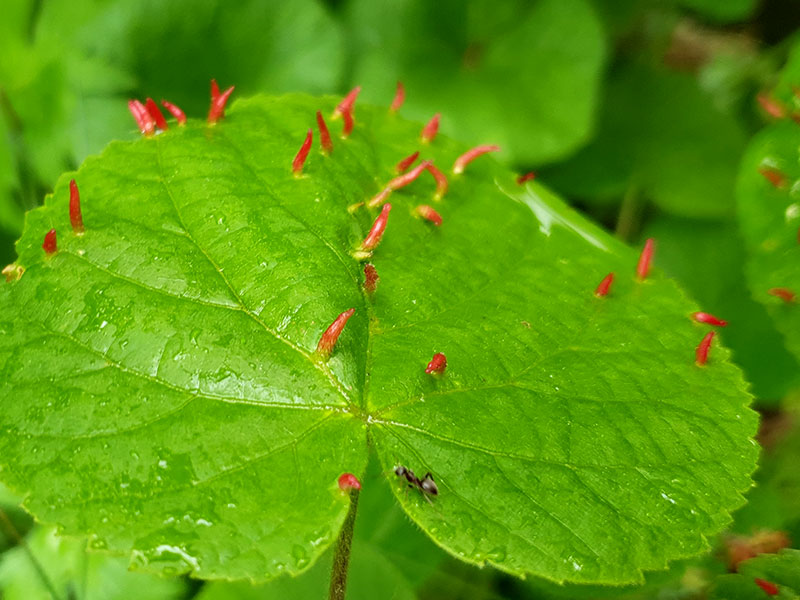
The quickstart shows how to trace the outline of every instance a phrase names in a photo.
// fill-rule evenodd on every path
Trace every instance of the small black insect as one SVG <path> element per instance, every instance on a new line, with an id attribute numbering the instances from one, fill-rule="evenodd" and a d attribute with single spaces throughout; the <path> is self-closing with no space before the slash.
<path id="1" fill-rule="evenodd" d="M 394 470 L 395 474 L 399 477 L 404 477 L 408 484 L 408 487 L 418 489 L 424 498 L 430 502 L 430 496 L 438 496 L 438 488 L 431 473 L 427 472 L 422 478 L 417 477 L 413 471 L 401 465 L 397 465 Z"/>

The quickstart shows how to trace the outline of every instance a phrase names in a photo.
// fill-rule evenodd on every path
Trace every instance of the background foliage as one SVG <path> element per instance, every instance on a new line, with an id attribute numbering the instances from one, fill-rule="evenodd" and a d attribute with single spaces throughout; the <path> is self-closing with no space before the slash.
<path id="1" fill-rule="evenodd" d="M 520 172 L 535 169 L 540 179 L 623 239 L 636 244 L 649 235 L 658 239 L 657 265 L 677 280 L 704 308 L 732 322 L 720 335 L 749 380 L 764 418 L 762 465 L 748 503 L 711 555 L 676 565 L 642 587 L 608 590 L 551 587 L 539 582 L 524 582 L 455 562 L 412 527 L 386 497 L 363 498 L 393 516 L 379 525 L 358 521 L 350 592 L 385 584 L 400 598 L 655 597 L 726 597 L 733 585 L 742 598 L 763 596 L 751 581 L 765 572 L 797 595 L 796 580 L 785 574 L 798 559 L 792 552 L 758 559 L 735 575 L 725 575 L 727 540 L 766 529 L 800 540 L 799 476 L 795 467 L 800 448 L 795 405 L 800 376 L 797 324 L 775 314 L 785 308 L 764 294 L 764 274 L 785 268 L 759 251 L 773 221 L 784 213 L 765 215 L 759 209 L 773 192 L 753 169 L 774 146 L 790 168 L 797 169 L 795 122 L 774 124 L 754 99 L 763 90 L 800 111 L 793 85 L 800 85 L 799 3 L 794 0 L 568 0 L 439 2 L 354 0 L 237 1 L 10 0 L 3 3 L 0 40 L 0 260 L 11 263 L 26 210 L 39 204 L 61 172 L 74 168 L 113 139 L 133 139 L 138 135 L 125 105 L 128 97 L 168 98 L 197 116 L 206 111 L 208 78 L 237 86 L 237 94 L 295 91 L 342 93 L 359 83 L 365 100 L 386 104 L 399 78 L 407 84 L 407 116 L 424 120 L 441 110 L 443 132 L 469 143 L 496 142 L 504 147 L 502 159 Z M 33 565 L 39 564 L 62 597 L 123 598 L 134 588 L 141 598 L 311 598 L 326 580 L 324 560 L 302 577 L 255 588 L 128 575 L 118 559 L 85 553 L 85 541 L 58 538 L 52 531 L 33 525 L 16 507 L 18 499 L 3 494 L 0 502 L 28 545 L 19 544 L 7 523 L 0 523 L 0 587 L 7 598 L 49 597 Z"/>

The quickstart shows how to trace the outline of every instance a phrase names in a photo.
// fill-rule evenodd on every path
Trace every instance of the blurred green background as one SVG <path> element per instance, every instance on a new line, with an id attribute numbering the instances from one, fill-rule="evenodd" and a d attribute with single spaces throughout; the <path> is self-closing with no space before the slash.
<path id="1" fill-rule="evenodd" d="M 800 384 L 800 367 L 762 305 L 753 300 L 742 276 L 746 252 L 735 218 L 735 184 L 740 161 L 750 137 L 771 120 L 755 97 L 787 83 L 780 76 L 787 62 L 800 75 L 800 0 L 0 0 L 0 262 L 12 262 L 25 211 L 41 203 L 61 172 L 74 168 L 113 139 L 134 139 L 139 134 L 127 110 L 128 98 L 166 98 L 198 118 L 207 112 L 209 80 L 214 76 L 222 86 L 236 85 L 235 96 L 292 91 L 342 94 L 355 85 L 364 86 L 359 102 L 389 104 L 399 79 L 407 88 L 404 116 L 425 121 L 441 110 L 443 133 L 470 143 L 500 143 L 501 159 L 521 173 L 530 171 L 610 231 L 633 245 L 650 236 L 658 240 L 657 265 L 675 278 L 708 310 L 738 324 L 720 333 L 750 381 L 767 426 L 763 439 L 768 451 L 750 502 L 731 529 L 745 535 L 763 527 L 795 532 L 800 541 L 800 476 L 786 467 L 800 452 L 800 433 L 794 429 L 794 395 Z M 350 597 L 380 598 L 701 597 L 726 562 L 715 555 L 675 566 L 640 590 L 556 589 L 459 564 L 442 553 L 408 523 L 389 498 L 376 492 L 360 512 Z M 262 587 L 163 580 L 126 572 L 124 560 L 85 554 L 85 540 L 63 540 L 44 527 L 34 526 L 16 506 L 19 499 L 0 494 L 8 518 L 0 522 L 0 598 L 50 598 L 45 579 L 60 598 L 303 598 L 325 593 L 327 558 L 301 579 Z"/>

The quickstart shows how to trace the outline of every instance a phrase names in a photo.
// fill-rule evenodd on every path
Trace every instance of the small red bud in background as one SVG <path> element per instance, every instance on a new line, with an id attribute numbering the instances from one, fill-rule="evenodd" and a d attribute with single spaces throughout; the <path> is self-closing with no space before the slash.
<path id="1" fill-rule="evenodd" d="M 55 229 L 50 229 L 46 234 L 43 242 L 42 247 L 47 255 L 51 255 L 57 252 L 57 237 Z"/>
<path id="2" fill-rule="evenodd" d="M 313 139 L 313 133 L 311 129 L 308 129 L 305 139 L 293 160 L 292 165 L 292 171 L 296 177 L 300 174 L 309 152 Z"/>
<path id="3" fill-rule="evenodd" d="M 371 294 L 375 292 L 380 278 L 376 269 L 373 264 L 367 263 L 364 268 L 364 272 L 365 278 L 364 287 L 367 292 Z"/>
<path id="4" fill-rule="evenodd" d="M 758 170 L 760 174 L 776 188 L 785 188 L 787 184 L 787 177 L 783 172 L 775 168 L 767 166 L 761 166 Z"/>
<path id="5" fill-rule="evenodd" d="M 187 120 L 185 113 L 176 105 L 172 103 L 162 99 L 161 103 L 164 108 L 169 111 L 172 115 L 177 120 L 179 125 L 184 126 Z"/>
<path id="6" fill-rule="evenodd" d="M 396 93 L 390 107 L 390 112 L 397 112 L 402 106 L 404 102 L 405 98 L 405 91 L 403 83 L 398 80 Z"/>
<path id="7" fill-rule="evenodd" d="M 705 312 L 695 312 L 692 316 L 694 320 L 698 322 L 721 327 L 727 326 L 727 321 L 720 319 L 715 316 Z"/>
<path id="8" fill-rule="evenodd" d="M 791 290 L 787 288 L 772 288 L 768 290 L 768 294 L 781 298 L 784 302 L 790 303 L 794 301 L 795 297 L 795 293 Z"/>
<path id="9" fill-rule="evenodd" d="M 715 331 L 709 331 L 703 338 L 696 349 L 696 364 L 701 366 L 706 364 L 708 357 L 712 341 L 715 335 Z"/>
<path id="10" fill-rule="evenodd" d="M 361 490 L 361 484 L 357 477 L 350 473 L 343 473 L 338 479 L 338 487 L 343 491 L 348 492 L 352 490 Z"/>
<path id="11" fill-rule="evenodd" d="M 499 151 L 500 147 L 496 145 L 481 145 L 469 150 L 457 158 L 453 166 L 453 172 L 456 174 L 464 173 L 463 172 L 468 164 L 478 157 L 489 152 Z"/>
<path id="12" fill-rule="evenodd" d="M 442 225 L 442 218 L 437 211 L 428 205 L 419 205 L 416 209 L 416 213 L 421 217 L 429 221 L 438 227 Z"/>
<path id="13" fill-rule="evenodd" d="M 777 585 L 773 583 L 760 578 L 754 578 L 754 582 L 769 596 L 774 596 L 779 594 L 779 589 Z"/>
<path id="14" fill-rule="evenodd" d="M 528 172 L 517 177 L 516 181 L 518 185 L 522 185 L 527 182 L 535 179 L 537 173 L 533 172 Z"/>
<path id="15" fill-rule="evenodd" d="M 320 140 L 323 151 L 324 154 L 329 155 L 333 152 L 333 146 L 329 131 L 321 112 L 322 111 L 317 111 L 316 116 L 317 123 L 320 135 Z"/>
<path id="16" fill-rule="evenodd" d="M 447 366 L 447 362 L 446 357 L 443 353 L 435 353 L 425 369 L 425 373 L 430 374 L 434 374 L 439 375 L 443 374 Z"/>
<path id="17" fill-rule="evenodd" d="M 145 103 L 145 107 L 148 113 L 154 120 L 157 127 L 163 131 L 168 130 L 168 125 L 163 115 L 155 102 L 152 98 L 147 98 Z"/>
<path id="18" fill-rule="evenodd" d="M 772 117 L 778 119 L 783 119 L 787 115 L 786 110 L 782 103 L 763 92 L 757 95 L 757 100 L 763 110 Z"/>
<path id="19" fill-rule="evenodd" d="M 396 171 L 401 174 L 406 172 L 411 165 L 415 162 L 419 155 L 419 151 L 415 151 L 415 152 L 403 159 L 398 163 L 396 167 Z"/>
<path id="20" fill-rule="evenodd" d="M 615 275 L 612 271 L 611 273 L 607 274 L 597 287 L 595 291 L 595 296 L 602 297 L 607 295 L 613 282 Z"/>
<path id="21" fill-rule="evenodd" d="M 426 144 L 432 142 L 437 135 L 441 116 L 441 114 L 437 112 L 423 128 L 421 134 L 421 141 Z"/>
<path id="22" fill-rule="evenodd" d="M 80 203 L 80 196 L 78 187 L 76 181 L 72 179 L 69 185 L 70 195 L 69 210 L 70 220 L 74 233 L 79 235 L 85 233 Z"/>
<path id="23" fill-rule="evenodd" d="M 316 352 L 324 361 L 329 359 L 340 335 L 349 319 L 354 314 L 355 309 L 351 308 L 338 316 L 322 335 L 317 346 Z"/>
<path id="24" fill-rule="evenodd" d="M 646 278 L 649 272 L 655 248 L 655 242 L 653 238 L 646 239 L 646 241 L 639 258 L 636 271 L 638 277 L 642 280 Z"/>

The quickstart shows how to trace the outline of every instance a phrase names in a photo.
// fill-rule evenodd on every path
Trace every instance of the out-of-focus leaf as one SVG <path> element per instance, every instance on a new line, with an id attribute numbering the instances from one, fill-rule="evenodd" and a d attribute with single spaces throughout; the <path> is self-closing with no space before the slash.
<path id="1" fill-rule="evenodd" d="M 782 399 L 790 389 L 800 385 L 800 366 L 794 356 L 786 350 L 782 335 L 777 332 L 764 307 L 753 299 L 746 282 L 743 266 L 745 259 L 744 243 L 734 222 L 710 222 L 662 216 L 649 223 L 645 236 L 656 238 L 658 245 L 656 259 L 658 265 L 678 280 L 700 304 L 703 309 L 728 321 L 729 325 L 718 330 L 719 337 L 732 349 L 734 360 L 743 368 L 757 398 L 764 404 L 774 404 Z M 698 338 L 705 327 L 698 325 Z"/>
<path id="2" fill-rule="evenodd" d="M 14 189 L 18 184 L 17 170 L 12 149 L 10 137 L 2 110 L 2 106 L 0 103 L 0 231 L 17 236 L 22 231 L 23 212 L 13 193 Z"/>
<path id="3" fill-rule="evenodd" d="M 668 213 L 694 217 L 713 217 L 733 213 L 733 183 L 745 139 L 743 132 L 734 118 L 719 111 L 688 75 L 632 64 L 623 65 L 611 76 L 603 103 L 597 134 L 593 142 L 571 159 L 543 173 L 542 178 L 564 194 L 594 202 L 617 202 L 630 189 L 651 200 Z"/>
<path id="4" fill-rule="evenodd" d="M 510 159 L 523 164 L 545 163 L 564 156 L 586 141 L 590 132 L 606 50 L 602 27 L 591 6 L 583 0 L 550 0 L 499 2 L 487 0 L 466 3 L 456 0 L 421 2 L 410 0 L 351 0 L 347 6 L 348 33 L 354 65 L 350 78 L 353 84 L 364 84 L 364 98 L 385 103 L 392 97 L 397 79 L 405 82 L 408 94 L 402 114 L 425 121 L 441 110 L 443 131 L 468 143 L 498 143 Z"/>
<path id="5" fill-rule="evenodd" d="M 787 348 L 800 358 L 800 126 L 792 121 L 781 121 L 758 133 L 751 141 L 742 162 L 737 184 L 737 198 L 739 223 L 748 251 L 747 278 L 754 297 L 766 306 L 777 327 L 784 335 Z M 783 288 L 797 295 L 794 301 L 787 302 L 768 292 L 776 288 Z"/>
<path id="6" fill-rule="evenodd" d="M 714 21 L 722 22 L 723 23 L 742 20 L 748 17 L 754 10 L 758 4 L 758 0 L 678 0 L 677 4 L 684 8 L 692 10 Z"/>
<path id="7" fill-rule="evenodd" d="M 185 592 L 185 585 L 180 579 L 167 579 L 128 571 L 126 559 L 101 554 L 87 553 L 85 541 L 61 537 L 57 535 L 54 528 L 41 526 L 34 529 L 28 537 L 28 547 L 43 568 L 55 590 L 63 598 L 78 598 L 96 600 L 169 600 L 181 598 Z M 52 596 L 34 568 L 30 558 L 21 546 L 7 552 L 0 557 L 0 596 L 5 600 L 52 600 Z"/>
<path id="8" fill-rule="evenodd" d="M 757 578 L 777 586 L 779 594 L 774 597 L 780 600 L 787 600 L 800 598 L 800 550 L 792 549 L 786 549 L 777 554 L 765 554 L 739 564 L 738 574 L 725 575 L 719 578 L 712 587 L 708 596 L 709 600 L 764 600 L 770 597 L 756 582 Z"/>

